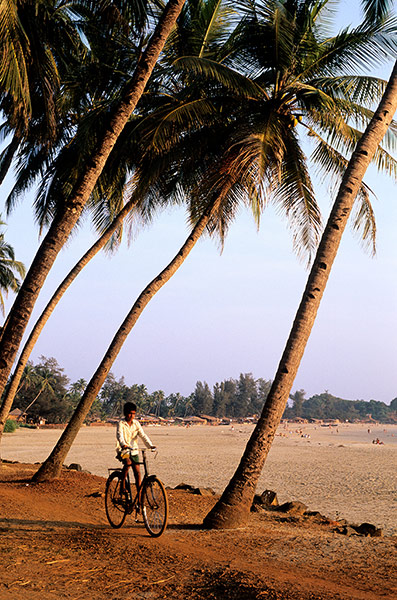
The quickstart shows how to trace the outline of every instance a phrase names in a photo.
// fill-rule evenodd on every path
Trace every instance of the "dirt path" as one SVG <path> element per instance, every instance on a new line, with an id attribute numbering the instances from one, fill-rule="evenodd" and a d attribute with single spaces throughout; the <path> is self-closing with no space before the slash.
<path id="1" fill-rule="evenodd" d="M 104 512 L 103 503 L 104 479 L 86 474 L 66 471 L 60 480 L 48 484 L 30 485 L 29 478 L 37 466 L 4 463 L 0 472 L 0 566 L 1 570 L 0 595 L 1 600 L 48 600 L 58 598 L 108 600 L 178 598 L 197 600 L 225 599 L 308 600 L 370 600 L 397 597 L 396 566 L 396 537 L 372 538 L 343 536 L 332 532 L 332 524 L 324 525 L 284 519 L 271 513 L 253 513 L 247 527 L 236 531 L 207 531 L 200 529 L 200 523 L 214 501 L 214 497 L 198 496 L 170 489 L 170 522 L 166 533 L 158 540 L 150 538 L 141 524 L 135 524 L 130 518 L 121 530 L 110 530 Z"/>

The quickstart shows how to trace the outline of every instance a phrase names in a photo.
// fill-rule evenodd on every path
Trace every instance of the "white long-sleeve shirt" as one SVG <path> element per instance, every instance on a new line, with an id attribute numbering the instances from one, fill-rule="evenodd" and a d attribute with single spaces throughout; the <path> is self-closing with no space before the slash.
<path id="1" fill-rule="evenodd" d="M 116 448 L 118 453 L 124 446 L 130 447 L 132 450 L 131 454 L 134 455 L 138 454 L 138 437 L 140 437 L 148 448 L 151 448 L 153 445 L 150 439 L 144 432 L 139 422 L 134 419 L 130 426 L 124 418 L 117 424 L 117 439 Z"/>

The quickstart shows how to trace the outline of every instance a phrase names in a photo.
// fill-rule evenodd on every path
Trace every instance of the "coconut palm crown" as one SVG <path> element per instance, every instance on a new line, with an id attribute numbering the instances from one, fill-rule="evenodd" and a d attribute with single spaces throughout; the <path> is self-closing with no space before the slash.
<path id="1" fill-rule="evenodd" d="M 220 210 L 211 223 L 210 230 L 219 232 L 222 240 L 241 202 L 251 203 L 257 218 L 268 201 L 274 202 L 293 228 L 295 250 L 311 257 L 316 247 L 321 226 L 311 175 L 313 167 L 333 184 L 339 183 L 351 153 L 373 113 L 371 108 L 379 99 L 386 85 L 385 81 L 364 74 L 397 52 L 393 34 L 397 21 L 390 16 L 335 35 L 331 35 L 333 1 L 327 0 L 244 0 L 233 2 L 191 0 L 186 3 L 173 34 L 168 40 L 163 57 L 162 70 L 157 70 L 161 77 L 151 111 L 147 112 L 139 123 L 129 126 L 142 143 L 140 174 L 144 178 L 155 172 L 155 185 L 166 196 L 172 189 L 189 197 L 193 222 L 197 220 L 205 206 L 216 196 L 224 196 Z M 362 185 L 353 224 L 370 244 L 374 242 L 375 224 L 367 187 Z M 381 148 L 377 152 L 374 159 L 377 166 L 393 176 L 397 174 L 396 163 L 389 151 L 396 145 L 396 126 L 394 122 Z M 309 159 L 306 150 L 312 151 Z"/>
<path id="2" fill-rule="evenodd" d="M 9 291 L 18 292 L 20 285 L 20 281 L 19 277 L 23 278 L 25 274 L 25 266 L 19 261 L 15 260 L 15 255 L 14 250 L 11 245 L 6 242 L 4 237 L 4 233 L 0 232 L 0 309 L 3 315 L 5 314 L 4 296 L 6 296 Z M 0 227 L 6 224 L 0 220 Z"/>

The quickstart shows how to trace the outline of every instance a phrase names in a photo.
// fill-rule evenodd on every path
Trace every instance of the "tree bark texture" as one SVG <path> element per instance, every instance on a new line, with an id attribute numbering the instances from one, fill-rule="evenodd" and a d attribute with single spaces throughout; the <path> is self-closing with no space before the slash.
<path id="1" fill-rule="evenodd" d="M 0 342 L 0 397 L 3 392 L 25 330 L 40 291 L 56 257 L 68 238 L 90 196 L 96 182 L 114 145 L 137 104 L 160 54 L 182 8 L 185 0 L 169 0 L 169 1 L 139 62 L 126 94 L 111 119 L 109 126 L 91 159 L 91 163 L 71 196 L 60 213 L 54 220 L 35 257 L 12 307 L 7 324 Z M 8 414 L 5 410 L 0 410 L 0 439 Z"/>
<path id="2" fill-rule="evenodd" d="M 146 286 L 134 304 L 118 330 L 100 364 L 90 381 L 71 419 L 52 452 L 33 477 L 34 481 L 41 482 L 53 479 L 59 476 L 64 462 L 73 442 L 104 382 L 118 354 L 132 329 L 148 303 L 154 296 L 176 272 L 185 260 L 201 236 L 209 221 L 216 211 L 221 201 L 217 200 L 212 207 L 207 210 L 198 222 L 178 253 L 162 272 Z"/>
<path id="3" fill-rule="evenodd" d="M 258 423 L 253 432 L 237 469 L 218 502 L 204 519 L 204 525 L 209 528 L 232 528 L 243 524 L 248 517 L 258 480 L 280 422 L 316 316 L 341 239 L 362 180 L 378 146 L 386 132 L 397 108 L 397 61 L 380 104 L 366 130 L 362 136 L 350 160 L 321 240 L 312 269 L 272 386 Z"/>

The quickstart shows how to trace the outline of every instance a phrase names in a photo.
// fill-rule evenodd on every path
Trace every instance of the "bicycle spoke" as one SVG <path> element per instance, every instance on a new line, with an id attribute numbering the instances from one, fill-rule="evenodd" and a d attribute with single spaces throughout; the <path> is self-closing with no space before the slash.
<path id="1" fill-rule="evenodd" d="M 121 473 L 115 470 L 109 477 L 106 484 L 105 503 L 106 514 L 110 525 L 114 528 L 118 528 L 122 526 L 126 518 L 128 507 L 126 501 L 120 496 Z"/>
<path id="2" fill-rule="evenodd" d="M 142 512 L 145 526 L 150 535 L 157 537 L 161 535 L 166 528 L 168 517 L 168 502 L 165 489 L 162 483 L 156 478 L 150 478 L 144 483 L 144 487 L 142 493 Z"/>

